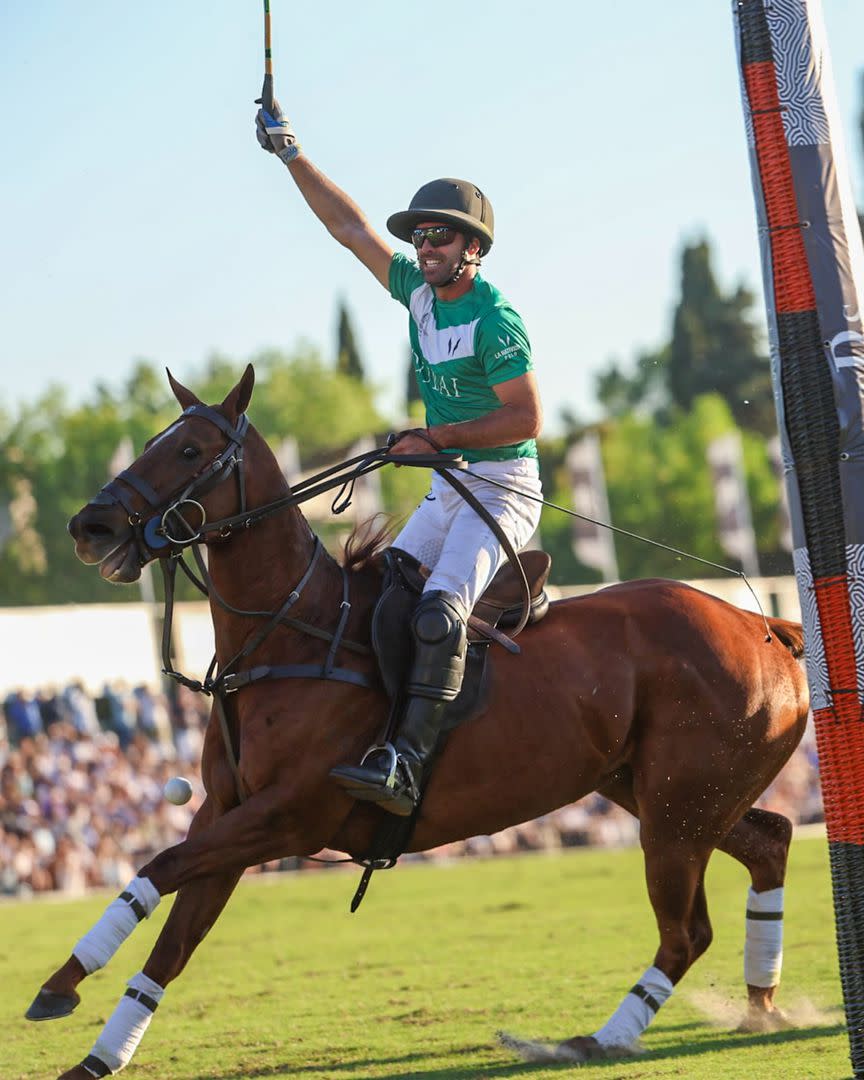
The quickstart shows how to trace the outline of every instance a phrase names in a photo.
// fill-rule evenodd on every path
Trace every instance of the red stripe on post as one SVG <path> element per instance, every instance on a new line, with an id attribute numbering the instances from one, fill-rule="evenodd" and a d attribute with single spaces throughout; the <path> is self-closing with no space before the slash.
<path id="1" fill-rule="evenodd" d="M 832 711 L 837 720 L 855 722 L 860 726 L 864 726 L 861 722 L 862 712 L 857 689 L 858 682 L 850 599 L 846 575 L 814 579 L 815 594 L 829 678 L 829 686 L 832 693 Z"/>
<path id="2" fill-rule="evenodd" d="M 858 719 L 837 719 L 833 710 L 828 708 L 814 711 L 815 726 L 820 769 L 820 780 L 829 843 L 844 843 L 862 846 L 864 842 L 864 788 L 860 781 L 860 765 L 864 751 L 864 724 Z"/>
<path id="3" fill-rule="evenodd" d="M 745 65 L 744 74 L 755 137 L 756 151 L 769 228 L 771 232 L 772 266 L 776 308 L 779 313 L 801 312 L 816 309 L 815 295 L 803 241 L 788 146 L 782 120 L 775 67 L 770 61 Z"/>
<path id="4" fill-rule="evenodd" d="M 813 581 L 829 678 L 832 706 L 814 711 L 822 793 L 829 841 L 864 845 L 864 786 L 861 773 L 864 762 L 864 725 L 857 687 L 857 672 L 848 582 L 845 574 Z"/>

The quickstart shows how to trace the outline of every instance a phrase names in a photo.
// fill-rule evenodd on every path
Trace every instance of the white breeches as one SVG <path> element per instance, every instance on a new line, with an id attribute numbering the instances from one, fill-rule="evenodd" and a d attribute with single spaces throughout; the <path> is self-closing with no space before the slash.
<path id="1" fill-rule="evenodd" d="M 506 558 L 492 530 L 442 477 L 433 472 L 430 491 L 393 542 L 393 546 L 408 552 L 432 571 L 423 591 L 439 590 L 459 596 L 469 613 Z M 457 471 L 455 476 L 464 483 L 494 518 L 517 551 L 527 544 L 539 523 L 541 508 L 539 503 L 504 490 Z M 542 495 L 537 459 L 518 459 L 509 461 L 472 463 L 467 468 L 478 477 L 486 476 L 520 490 L 539 499 Z"/>

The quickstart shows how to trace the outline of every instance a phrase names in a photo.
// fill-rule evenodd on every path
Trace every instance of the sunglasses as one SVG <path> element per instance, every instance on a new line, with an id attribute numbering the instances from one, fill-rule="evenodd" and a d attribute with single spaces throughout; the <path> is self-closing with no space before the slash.
<path id="1" fill-rule="evenodd" d="M 427 239 L 433 248 L 437 248 L 448 245 L 453 242 L 457 234 L 457 230 L 449 226 L 443 225 L 435 225 L 437 226 L 420 227 L 413 229 L 411 237 L 414 247 L 419 250 Z"/>

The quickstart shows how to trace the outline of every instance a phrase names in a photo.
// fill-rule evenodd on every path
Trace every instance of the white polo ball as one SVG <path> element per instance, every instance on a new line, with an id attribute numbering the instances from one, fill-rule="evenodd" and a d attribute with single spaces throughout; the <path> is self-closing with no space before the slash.
<path id="1" fill-rule="evenodd" d="M 182 805 L 188 802 L 191 797 L 193 792 L 192 785 L 186 778 L 176 776 L 169 779 L 165 784 L 163 790 L 163 794 L 166 800 L 176 805 Z"/>

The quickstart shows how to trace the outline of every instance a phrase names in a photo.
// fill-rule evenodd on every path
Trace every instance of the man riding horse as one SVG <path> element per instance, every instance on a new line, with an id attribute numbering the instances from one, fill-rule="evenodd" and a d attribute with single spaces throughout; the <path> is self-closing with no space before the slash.
<path id="1" fill-rule="evenodd" d="M 258 142 L 284 163 L 309 206 L 335 239 L 350 250 L 409 312 L 409 332 L 415 372 L 426 413 L 426 427 L 402 432 L 389 452 L 395 456 L 439 451 L 462 455 L 475 473 L 539 498 L 540 486 L 535 438 L 541 429 L 542 412 L 527 336 L 521 318 L 499 291 L 479 275 L 481 258 L 489 252 L 494 238 L 494 217 L 488 197 L 470 182 L 449 178 L 431 181 L 417 190 L 408 209 L 389 216 L 387 227 L 394 236 L 415 246 L 417 263 L 390 249 L 353 201 L 314 166 L 301 148 L 290 125 L 275 103 L 272 114 L 259 109 L 256 119 Z M 406 817 L 417 807 L 424 768 L 435 750 L 444 710 L 460 691 L 465 665 L 467 616 L 505 559 L 501 544 L 488 526 L 436 472 L 429 492 L 393 542 L 431 571 L 410 624 L 414 650 L 395 747 L 377 748 L 358 766 L 342 765 L 330 774 L 355 799 L 374 802 L 392 813 Z M 516 551 L 527 543 L 539 522 L 540 503 L 467 476 L 464 481 L 497 522 Z"/>

